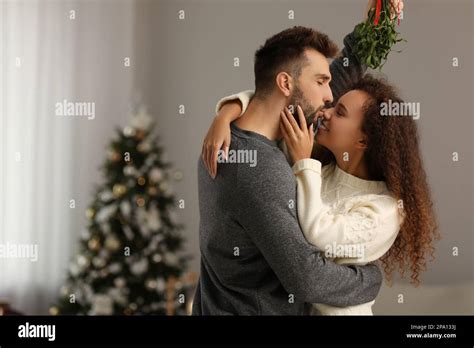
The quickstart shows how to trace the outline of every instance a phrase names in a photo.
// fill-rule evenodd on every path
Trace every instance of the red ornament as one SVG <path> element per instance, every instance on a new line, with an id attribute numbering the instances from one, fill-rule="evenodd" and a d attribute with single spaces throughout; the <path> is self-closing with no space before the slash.
<path id="1" fill-rule="evenodd" d="M 377 0 L 376 9 L 375 17 L 374 22 L 375 25 L 378 25 L 380 19 L 380 15 L 382 7 L 382 0 Z"/>

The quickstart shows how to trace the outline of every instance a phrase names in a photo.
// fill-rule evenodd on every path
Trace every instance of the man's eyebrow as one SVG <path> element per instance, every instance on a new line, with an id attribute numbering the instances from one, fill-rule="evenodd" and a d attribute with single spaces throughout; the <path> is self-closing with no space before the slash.
<path id="1" fill-rule="evenodd" d="M 320 78 L 326 81 L 329 80 L 331 80 L 331 76 L 324 74 L 315 74 L 315 77 Z"/>

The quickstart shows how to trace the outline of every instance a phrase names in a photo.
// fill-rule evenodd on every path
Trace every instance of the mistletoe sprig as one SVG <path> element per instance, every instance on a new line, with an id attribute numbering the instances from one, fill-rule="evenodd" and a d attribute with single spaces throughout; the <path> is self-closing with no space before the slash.
<path id="1" fill-rule="evenodd" d="M 354 53 L 362 63 L 373 69 L 381 69 L 386 62 L 388 56 L 395 44 L 402 41 L 408 41 L 400 37 L 400 33 L 396 32 L 395 24 L 397 17 L 391 15 L 391 8 L 390 0 L 377 0 L 377 6 L 369 11 L 367 21 L 357 25 L 355 31 L 356 43 L 354 47 Z M 398 25 L 401 19 L 398 18 Z"/>

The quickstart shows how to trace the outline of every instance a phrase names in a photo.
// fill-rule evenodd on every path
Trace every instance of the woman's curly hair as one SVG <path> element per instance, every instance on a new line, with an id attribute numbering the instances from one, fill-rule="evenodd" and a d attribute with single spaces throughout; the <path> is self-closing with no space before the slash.
<path id="1" fill-rule="evenodd" d="M 388 281 L 391 283 L 393 271 L 397 269 L 403 279 L 407 270 L 411 271 L 411 282 L 418 287 L 420 280 L 420 273 L 426 270 L 428 255 L 433 261 L 434 257 L 434 250 L 433 243 L 440 238 L 427 178 L 423 165 L 419 145 L 419 136 L 415 120 L 409 116 L 381 116 L 382 103 L 391 101 L 397 103 L 402 102 L 395 89 L 385 79 L 376 78 L 368 74 L 351 86 L 348 90 L 359 90 L 367 93 L 370 97 L 365 105 L 364 119 L 361 130 L 367 135 L 368 144 L 364 157 L 372 180 L 384 180 L 388 189 L 399 202 L 399 206 L 404 219 L 397 237 L 394 243 L 387 253 L 380 259 Z M 320 161 L 324 165 L 336 160 L 330 151 L 322 146 L 316 145 L 312 156 Z"/>

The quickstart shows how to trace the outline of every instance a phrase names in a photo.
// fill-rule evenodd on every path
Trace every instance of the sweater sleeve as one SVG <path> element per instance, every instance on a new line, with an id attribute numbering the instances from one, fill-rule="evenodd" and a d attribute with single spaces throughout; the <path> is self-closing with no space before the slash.
<path id="1" fill-rule="evenodd" d="M 216 115 L 218 114 L 220 109 L 225 102 L 238 99 L 241 102 L 242 106 L 242 110 L 241 115 L 245 112 L 247 108 L 250 101 L 254 94 L 254 90 L 246 90 L 238 93 L 227 96 L 219 100 L 216 106 Z"/>
<path id="2" fill-rule="evenodd" d="M 367 71 L 367 66 L 361 62 L 353 52 L 353 48 L 356 42 L 355 33 L 355 27 L 352 32 L 346 35 L 343 40 L 344 46 L 338 57 L 334 59 L 330 65 L 330 70 L 332 77 L 330 84 L 334 99 L 335 102 L 346 92 L 351 85 L 361 79 Z"/>
<path id="3" fill-rule="evenodd" d="M 295 163 L 293 170 L 297 179 L 297 209 L 299 221 L 303 232 L 308 242 L 316 246 L 324 252 L 326 257 L 338 259 L 339 263 L 362 264 L 376 260 L 388 251 L 395 240 L 401 224 L 401 218 L 396 200 L 387 194 L 370 194 L 342 199 L 331 205 L 324 204 L 321 198 L 321 163 L 313 159 L 304 159 Z"/>

